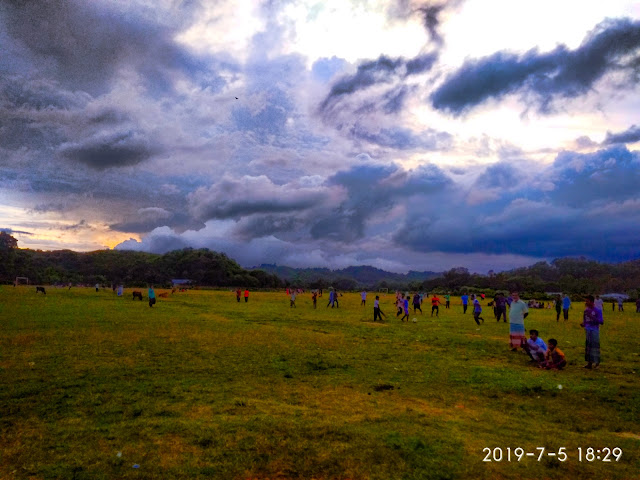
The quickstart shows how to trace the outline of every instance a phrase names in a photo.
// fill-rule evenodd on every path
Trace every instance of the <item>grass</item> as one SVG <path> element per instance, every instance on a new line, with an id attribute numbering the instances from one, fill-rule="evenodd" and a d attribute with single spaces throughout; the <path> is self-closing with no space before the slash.
<path id="1" fill-rule="evenodd" d="M 326 308 L 326 295 L 313 310 L 309 294 L 299 296 L 293 310 L 284 293 L 252 293 L 249 302 L 236 303 L 234 292 L 200 291 L 177 293 L 149 308 L 146 302 L 132 301 L 128 290 L 122 299 L 109 292 L 90 289 L 47 289 L 47 295 L 35 294 L 35 287 L 0 287 L 0 478 L 51 479 L 173 478 L 232 479 L 512 479 L 626 479 L 640 478 L 640 383 L 638 377 L 640 354 L 640 314 L 605 311 L 605 324 L 601 332 L 603 357 L 601 370 L 583 370 L 584 331 L 579 327 L 580 307 L 571 311 L 569 322 L 555 322 L 555 310 L 532 310 L 525 326 L 540 330 L 543 339 L 556 337 L 570 364 L 564 372 L 543 371 L 530 366 L 525 355 L 508 351 L 508 325 L 491 320 L 490 308 L 485 307 L 486 323 L 478 327 L 455 299 L 450 310 L 441 307 L 440 318 L 417 314 L 418 322 L 401 324 L 394 316 L 391 295 L 382 298 L 382 307 L 389 316 L 385 324 L 372 323 L 372 304 L 361 308 L 359 294 L 344 294 L 339 309 Z M 484 448 L 495 448 L 556 451 L 565 446 L 568 458 L 564 463 L 550 457 L 484 463 Z M 622 448 L 620 462 L 578 461 L 578 447 Z"/>

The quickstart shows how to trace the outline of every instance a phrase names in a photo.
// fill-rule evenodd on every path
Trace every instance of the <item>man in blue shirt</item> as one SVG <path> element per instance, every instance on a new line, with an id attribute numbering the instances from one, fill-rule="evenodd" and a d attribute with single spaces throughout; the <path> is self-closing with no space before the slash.
<path id="1" fill-rule="evenodd" d="M 466 292 L 461 296 L 461 299 L 463 307 L 463 313 L 466 313 L 468 305 L 469 297 Z"/>
<path id="2" fill-rule="evenodd" d="M 564 319 L 566 321 L 568 320 L 569 310 L 571 303 L 571 301 L 567 293 L 565 295 L 563 299 L 562 304 Z"/>

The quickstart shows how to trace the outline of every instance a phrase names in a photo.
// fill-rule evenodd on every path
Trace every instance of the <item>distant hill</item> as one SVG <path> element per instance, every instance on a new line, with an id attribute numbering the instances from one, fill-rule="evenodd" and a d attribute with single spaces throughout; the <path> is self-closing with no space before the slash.
<path id="1" fill-rule="evenodd" d="M 370 266 L 351 266 L 343 269 L 333 270 L 326 268 L 296 268 L 271 264 L 262 264 L 254 268 L 273 274 L 293 285 L 310 285 L 317 283 L 324 287 L 340 283 L 336 287 L 343 289 L 348 289 L 364 287 L 380 287 L 384 282 L 390 289 L 399 286 L 404 286 L 411 282 L 421 283 L 427 280 L 442 276 L 440 272 L 425 271 L 421 272 L 411 271 L 406 274 L 399 274 L 386 271 Z"/>

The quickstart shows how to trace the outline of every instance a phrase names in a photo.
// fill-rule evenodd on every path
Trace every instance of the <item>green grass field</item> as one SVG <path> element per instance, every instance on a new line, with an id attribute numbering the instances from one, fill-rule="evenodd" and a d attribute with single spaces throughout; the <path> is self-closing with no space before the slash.
<path id="1" fill-rule="evenodd" d="M 394 313 L 391 294 L 383 297 L 382 309 L 389 315 L 385 324 L 372 323 L 372 294 L 363 308 L 358 294 L 344 294 L 339 309 L 326 309 L 326 293 L 314 311 L 309 294 L 300 295 L 293 310 L 284 293 L 252 293 L 249 302 L 236 303 L 234 293 L 202 290 L 175 294 L 150 308 L 146 302 L 133 301 L 129 289 L 121 299 L 108 290 L 47 288 L 47 295 L 35 294 L 35 287 L 1 286 L 0 291 L 0 479 L 112 479 L 119 478 L 286 479 L 640 479 L 640 313 L 606 311 L 601 335 L 603 360 L 600 370 L 584 370 L 584 332 L 579 326 L 583 306 L 575 304 L 568 322 L 555 323 L 555 310 L 531 310 L 525 327 L 539 329 L 543 340 L 556 337 L 570 364 L 564 372 L 545 371 L 531 367 L 525 354 L 508 351 L 508 325 L 493 321 L 490 307 L 484 307 L 485 324 L 476 327 L 471 314 L 463 315 L 458 299 L 437 318 L 418 314 L 418 323 L 400 323 Z M 589 449 L 621 448 L 620 461 L 585 460 Z M 485 462 L 486 448 L 502 448 L 503 461 Z M 517 446 L 536 455 L 517 459 L 513 453 Z M 548 454 L 563 448 L 568 458 L 563 462 Z M 547 449 L 539 459 L 537 446 Z"/>

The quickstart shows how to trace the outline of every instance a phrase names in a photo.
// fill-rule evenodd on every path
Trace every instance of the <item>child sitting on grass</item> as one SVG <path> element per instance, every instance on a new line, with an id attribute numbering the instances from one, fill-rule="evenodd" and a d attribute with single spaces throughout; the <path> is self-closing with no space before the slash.
<path id="1" fill-rule="evenodd" d="M 545 355 L 545 360 L 540 363 L 540 368 L 560 370 L 566 366 L 567 362 L 566 362 L 564 353 L 559 349 L 558 350 L 557 345 L 558 341 L 552 338 L 548 340 L 548 349 Z"/>

